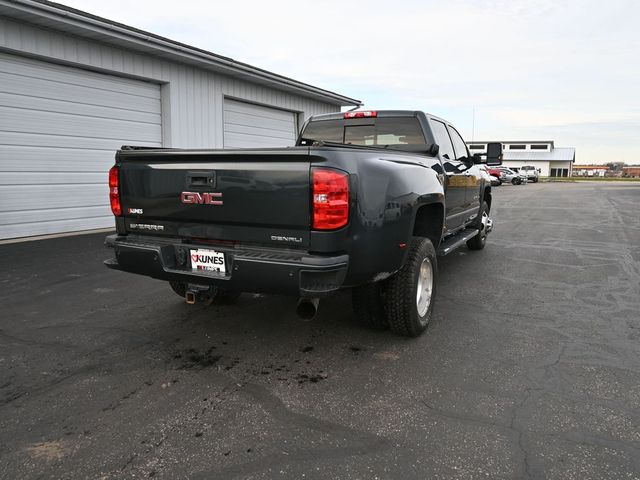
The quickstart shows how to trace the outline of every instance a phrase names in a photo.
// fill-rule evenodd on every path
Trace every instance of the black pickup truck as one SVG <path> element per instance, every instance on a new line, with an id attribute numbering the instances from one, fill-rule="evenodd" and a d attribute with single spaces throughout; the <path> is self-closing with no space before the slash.
<path id="1" fill-rule="evenodd" d="M 320 298 L 351 287 L 355 314 L 364 324 L 376 328 L 388 328 L 401 335 L 416 336 L 423 332 L 431 317 L 437 280 L 437 254 L 444 255 L 465 244 L 472 250 L 481 250 L 491 229 L 491 180 L 481 164 L 501 164 L 501 144 L 490 144 L 485 157 L 470 155 L 460 134 L 448 121 L 419 111 L 356 111 L 314 116 L 306 122 L 294 147 L 275 149 L 210 150 L 156 149 L 124 146 L 117 152 L 115 165 L 109 172 L 110 200 L 118 234 L 108 236 L 105 244 L 115 250 L 115 257 L 104 262 L 108 267 L 168 281 L 174 291 L 189 303 L 235 298 L 242 292 L 291 294 L 299 297 L 298 314 L 303 318 L 313 318 Z"/>

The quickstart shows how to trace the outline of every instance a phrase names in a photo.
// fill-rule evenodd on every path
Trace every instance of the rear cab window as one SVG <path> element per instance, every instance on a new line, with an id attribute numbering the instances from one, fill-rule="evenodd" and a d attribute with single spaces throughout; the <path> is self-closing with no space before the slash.
<path id="1" fill-rule="evenodd" d="M 300 136 L 299 145 L 311 145 L 315 142 L 327 142 L 394 149 L 409 151 L 426 151 L 428 147 L 419 120 L 415 117 L 390 117 L 318 120 L 309 122 Z"/>

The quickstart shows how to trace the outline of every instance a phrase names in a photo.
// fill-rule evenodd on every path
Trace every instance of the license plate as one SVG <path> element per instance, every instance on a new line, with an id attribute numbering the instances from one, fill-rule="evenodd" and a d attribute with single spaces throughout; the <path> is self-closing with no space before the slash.
<path id="1" fill-rule="evenodd" d="M 197 249 L 195 250 L 191 250 L 191 265 L 193 271 L 204 271 L 226 273 L 225 262 L 225 258 L 223 253 L 207 249 Z"/>

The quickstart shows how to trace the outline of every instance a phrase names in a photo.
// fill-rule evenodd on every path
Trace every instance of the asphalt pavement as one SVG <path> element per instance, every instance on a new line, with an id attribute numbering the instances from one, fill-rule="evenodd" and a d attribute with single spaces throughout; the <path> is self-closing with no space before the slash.
<path id="1" fill-rule="evenodd" d="M 109 270 L 101 264 L 111 253 L 102 246 L 104 235 L 84 235 L 0 246 L 0 479 L 72 478 L 251 479 L 289 478 L 378 479 L 473 479 L 477 478 L 616 479 L 640 477 L 640 186 L 627 184 L 530 184 L 494 188 L 494 228 L 483 251 L 461 250 L 439 260 L 438 296 L 431 325 L 421 338 L 409 339 L 360 327 L 353 318 L 349 293 L 322 301 L 317 319 L 304 323 L 295 316 L 296 298 L 244 294 L 235 305 L 189 306 L 160 281 Z"/>

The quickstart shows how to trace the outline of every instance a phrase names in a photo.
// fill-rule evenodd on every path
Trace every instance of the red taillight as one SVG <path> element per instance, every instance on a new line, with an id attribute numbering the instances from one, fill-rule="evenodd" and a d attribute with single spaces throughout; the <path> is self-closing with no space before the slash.
<path id="1" fill-rule="evenodd" d="M 322 168 L 312 168 L 313 196 L 313 219 L 312 223 L 313 229 L 320 230 L 331 230 L 343 227 L 348 223 L 349 211 L 349 179 L 348 174 L 337 170 Z"/>
<path id="2" fill-rule="evenodd" d="M 376 118 L 377 116 L 377 111 L 356 111 L 352 112 L 345 112 L 344 115 L 344 119 L 361 118 Z"/>
<path id="3" fill-rule="evenodd" d="M 109 172 L 109 194 L 111 210 L 115 216 L 122 216 L 122 210 L 120 201 L 119 188 L 119 169 L 117 166 L 113 166 Z"/>

